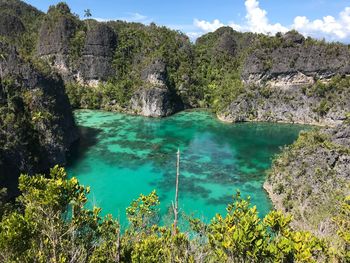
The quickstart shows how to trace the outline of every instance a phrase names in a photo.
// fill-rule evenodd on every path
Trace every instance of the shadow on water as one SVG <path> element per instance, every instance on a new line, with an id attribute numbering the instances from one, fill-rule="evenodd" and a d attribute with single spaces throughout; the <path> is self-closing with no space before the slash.
<path id="1" fill-rule="evenodd" d="M 99 142 L 99 136 L 102 132 L 102 130 L 100 129 L 89 127 L 82 126 L 78 126 L 79 132 L 79 140 L 78 140 L 71 145 L 68 155 L 68 162 L 68 167 L 73 165 L 75 164 L 84 158 L 89 149 L 94 146 Z"/>

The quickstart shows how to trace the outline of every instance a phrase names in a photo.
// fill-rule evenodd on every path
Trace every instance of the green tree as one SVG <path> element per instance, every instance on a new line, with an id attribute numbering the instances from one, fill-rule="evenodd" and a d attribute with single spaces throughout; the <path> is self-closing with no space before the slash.
<path id="1" fill-rule="evenodd" d="M 84 12 L 84 16 L 85 18 L 89 18 L 93 15 L 92 14 L 90 9 L 85 9 Z"/>

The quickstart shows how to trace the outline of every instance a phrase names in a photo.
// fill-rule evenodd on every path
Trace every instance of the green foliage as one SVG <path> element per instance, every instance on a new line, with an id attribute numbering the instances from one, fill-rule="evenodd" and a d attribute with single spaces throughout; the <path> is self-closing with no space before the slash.
<path id="1" fill-rule="evenodd" d="M 314 110 L 316 112 L 322 117 L 326 115 L 331 108 L 330 104 L 329 106 L 329 101 L 325 100 L 327 99 L 322 99 L 319 104 Z"/>
<path id="2" fill-rule="evenodd" d="M 106 240 L 111 234 L 115 235 L 118 225 L 109 217 L 102 222 L 99 216 L 100 209 L 86 210 L 84 207 L 87 201 L 86 195 L 90 191 L 79 184 L 76 178 L 67 179 L 64 169 L 57 166 L 51 169 L 49 179 L 42 175 L 32 177 L 25 175 L 20 176 L 19 187 L 23 194 L 17 199 L 17 203 L 24 209 L 20 211 L 14 211 L 4 216 L 0 224 L 0 258 L 2 262 L 68 262 L 72 260 L 76 262 L 85 262 L 88 257 L 96 257 L 98 253 L 97 250 L 92 256 L 91 252 L 95 246 L 95 242 L 99 242 L 104 245 L 108 242 L 113 242 L 111 239 Z"/>
<path id="3" fill-rule="evenodd" d="M 21 175 L 19 186 L 22 193 L 17 200 L 18 209 L 6 212 L 2 217 L 0 223 L 0 262 L 146 262 L 285 262 L 329 262 L 336 259 L 341 260 L 348 256 L 349 204 L 345 203 L 343 212 L 336 220 L 339 226 L 339 234 L 346 242 L 341 250 L 337 251 L 329 248 L 329 244 L 307 232 L 293 231 L 290 226 L 291 218 L 273 210 L 263 219 L 259 218 L 256 207 L 251 207 L 249 200 L 241 199 L 239 192 L 235 197 L 234 202 L 228 205 L 226 216 L 217 215 L 208 225 L 196 219 L 191 220 L 193 238 L 189 238 L 189 234 L 179 231 L 174 234 L 171 226 L 159 226 L 156 220 L 159 202 L 156 192 L 144 195 L 133 201 L 127 211 L 130 226 L 121 236 L 119 224 L 109 215 L 102 219 L 99 215 L 101 209 L 97 208 L 90 210 L 85 208 L 89 188 L 81 186 L 76 178 L 68 179 L 63 168 L 56 166 L 50 171 L 50 176 L 39 175 L 33 176 Z"/>
<path id="4" fill-rule="evenodd" d="M 117 73 L 116 78 L 117 82 L 113 80 L 113 83 L 122 82 L 128 83 L 128 90 L 134 91 L 144 85 L 141 81 L 141 73 L 156 61 L 162 61 L 166 66 L 167 78 L 166 83 L 169 88 L 181 96 L 183 92 L 189 95 L 191 90 L 187 79 L 191 77 L 192 64 L 193 62 L 191 44 L 187 36 L 180 32 L 171 30 L 164 27 L 160 27 L 153 24 L 146 26 L 136 23 L 127 23 L 119 21 L 107 23 L 114 29 L 118 36 L 118 45 L 115 51 L 113 63 Z M 182 87 L 181 93 L 178 88 Z M 184 100 L 188 96 L 183 96 Z M 132 82 L 128 82 L 131 78 Z"/>
<path id="5" fill-rule="evenodd" d="M 75 33 L 75 34 L 70 40 L 69 58 L 72 65 L 76 65 L 80 58 L 81 57 L 84 46 L 86 36 L 86 32 L 84 30 L 80 30 Z"/>
<path id="6" fill-rule="evenodd" d="M 195 55 L 194 65 L 195 70 L 193 72 L 197 95 L 199 102 L 199 106 L 209 107 L 216 111 L 220 111 L 226 108 L 243 90 L 243 86 L 240 75 L 246 53 L 242 51 L 239 55 L 236 55 L 236 48 L 242 48 L 243 44 L 251 35 L 244 35 L 227 28 L 222 28 L 217 31 L 206 35 L 198 39 L 194 47 Z M 224 45 L 233 41 L 232 39 L 238 40 L 237 47 L 233 47 L 228 44 Z M 225 44 L 222 46 L 221 41 Z"/>
<path id="7" fill-rule="evenodd" d="M 338 144 L 334 141 L 331 133 L 325 133 L 318 129 L 300 133 L 298 140 L 292 145 L 285 148 L 282 152 L 273 162 L 271 170 L 268 172 L 267 187 L 273 194 L 275 202 L 278 203 L 278 207 L 293 214 L 295 225 L 318 234 L 321 225 L 328 225 L 323 231 L 323 236 L 329 240 L 334 244 L 338 244 L 340 239 L 335 230 L 336 228 L 335 223 L 331 219 L 340 213 L 340 202 L 347 193 L 347 179 L 339 172 L 336 163 L 328 162 L 325 156 L 337 156 L 338 159 L 347 158 L 350 152 L 348 147 Z"/>
<path id="8" fill-rule="evenodd" d="M 73 82 L 67 83 L 65 87 L 70 103 L 73 108 L 103 109 L 110 110 L 116 110 L 123 111 L 127 107 L 132 95 L 132 88 L 133 82 L 131 79 L 127 79 L 119 81 L 113 79 L 105 83 L 101 83 L 96 87 L 92 87 L 78 84 Z"/>
<path id="9" fill-rule="evenodd" d="M 33 57 L 36 48 L 38 33 L 44 14 L 38 10 L 31 6 L 27 4 L 20 1 L 2 1 L 0 4 L 0 16 L 4 13 L 9 14 L 15 16 L 20 19 L 25 26 L 25 32 L 17 35 L 13 38 L 9 38 L 1 36 L 1 40 L 9 43 L 17 47 L 22 56 L 26 59 Z"/>
<path id="10" fill-rule="evenodd" d="M 342 240 L 342 245 L 341 243 L 342 248 L 340 257 L 343 257 L 348 263 L 350 260 L 350 196 L 347 196 L 344 201 L 342 205 L 340 214 L 335 217 L 334 220 L 338 227 L 338 234 L 341 238 Z"/>
<path id="11" fill-rule="evenodd" d="M 344 122 L 348 124 L 350 124 L 350 112 L 346 113 Z"/>
<path id="12" fill-rule="evenodd" d="M 312 85 L 303 89 L 304 94 L 310 97 L 315 97 L 318 101 L 318 102 L 313 109 L 314 112 L 318 113 L 319 117 L 325 117 L 330 110 L 343 104 L 346 97 L 349 92 L 350 84 L 350 77 L 346 76 L 337 75 L 326 81 L 317 80 L 314 85 Z"/>
<path id="13" fill-rule="evenodd" d="M 97 109 L 101 107 L 102 99 L 102 92 L 97 89 L 93 87 L 85 86 L 75 83 L 72 82 L 65 85 L 66 92 L 70 102 L 73 108 L 82 108 Z"/>
<path id="14" fill-rule="evenodd" d="M 139 198 L 133 201 L 130 206 L 126 209 L 126 213 L 131 226 L 134 231 L 145 231 L 157 223 L 158 219 L 158 210 L 157 206 L 160 204 L 159 201 L 158 196 L 154 190 L 148 196 L 141 194 Z"/>
<path id="15" fill-rule="evenodd" d="M 257 261 L 262 261 L 264 258 L 269 256 L 268 254 L 267 246 L 270 240 L 266 230 L 257 214 L 256 207 L 249 207 L 249 200 L 242 200 L 239 194 L 237 194 L 235 202 L 227 206 L 227 214 L 224 218 L 220 215 L 216 215 L 216 216 L 209 226 L 209 242 L 211 247 L 215 253 L 215 261 L 232 261 L 236 262 Z"/>

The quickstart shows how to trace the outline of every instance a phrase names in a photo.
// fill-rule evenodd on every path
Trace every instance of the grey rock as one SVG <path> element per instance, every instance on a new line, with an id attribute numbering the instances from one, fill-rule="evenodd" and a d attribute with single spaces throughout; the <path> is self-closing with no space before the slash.
<path id="1" fill-rule="evenodd" d="M 320 112 L 319 108 L 324 99 L 315 93 L 307 94 L 306 88 L 314 83 L 313 77 L 309 77 L 301 73 L 292 73 L 288 74 L 280 74 L 277 78 L 263 81 L 254 79 L 259 84 L 251 85 L 247 85 L 244 92 L 240 95 L 222 112 L 218 114 L 221 119 L 231 122 L 254 121 L 264 121 L 311 124 L 335 126 L 343 122 L 347 113 L 350 111 L 350 86 L 340 91 L 335 95 L 327 97 L 327 104 L 329 108 L 326 113 Z"/>
<path id="2" fill-rule="evenodd" d="M 332 218 L 339 213 L 338 209 L 342 198 L 350 194 L 349 189 L 345 186 L 349 183 L 350 177 L 350 124 L 344 123 L 334 128 L 323 128 L 305 142 L 303 138 L 300 146 L 294 146 L 285 149 L 283 153 L 274 161 L 264 186 L 268 192 L 276 208 L 285 212 L 291 213 L 294 217 L 292 224 L 296 229 L 310 231 L 321 237 L 331 237 L 334 241 L 336 238 L 336 230 Z"/>
<path id="3" fill-rule="evenodd" d="M 104 24 L 97 24 L 87 31 L 86 39 L 83 52 L 82 57 L 80 64 L 79 69 L 80 74 L 84 81 L 95 80 L 102 80 L 104 81 L 115 74 L 112 64 L 113 56 L 117 43 L 117 37 L 113 30 Z"/>
<path id="4" fill-rule="evenodd" d="M 151 117 L 163 117 L 168 116 L 183 108 L 181 102 L 165 87 L 155 87 L 151 88 L 142 88 L 133 95 L 130 102 L 130 108 L 133 113 Z"/>
<path id="5" fill-rule="evenodd" d="M 0 53 L 4 54 L 5 59 L 0 59 L 0 79 L 11 79 L 16 87 L 16 92 L 21 96 L 16 99 L 15 111 L 17 115 L 21 116 L 27 112 L 31 114 L 41 112 L 47 113 L 48 117 L 32 122 L 28 119 L 19 119 L 20 123 L 19 126 L 9 126 L 7 130 L 0 131 L 0 136 L 5 136 L 14 135 L 19 136 L 19 140 L 7 141 L 8 146 L 0 149 L 0 178 L 5 179 L 4 186 L 8 187 L 11 195 L 16 193 L 16 180 L 21 172 L 32 174 L 38 172 L 44 172 L 54 165 L 66 163 L 66 153 L 70 146 L 78 137 L 77 129 L 74 120 L 72 112 L 64 87 L 62 79 L 57 75 L 53 74 L 48 76 L 43 74 L 37 70 L 29 63 L 22 60 L 14 47 L 4 43 L 0 42 Z M 7 107 L 9 98 L 13 92 L 5 85 L 1 81 L 0 88 L 0 102 L 3 107 Z M 28 136 L 22 137 L 22 129 L 33 137 Z M 3 123 L 3 116 L 0 116 L 0 123 Z M 33 161 L 35 155 L 38 159 Z"/>
<path id="6" fill-rule="evenodd" d="M 234 56 L 236 55 L 237 43 L 236 43 L 234 35 L 229 32 L 225 32 L 220 36 L 216 45 L 214 48 L 215 49 L 214 53 L 223 53 L 230 56 Z"/>
<path id="7" fill-rule="evenodd" d="M 303 44 L 305 41 L 305 37 L 301 34 L 295 31 L 290 31 L 286 33 L 282 36 L 282 37 L 285 42 L 287 42 L 287 44 L 293 43 L 296 44 Z"/>
<path id="8" fill-rule="evenodd" d="M 161 86 L 166 85 L 167 79 L 167 77 L 166 64 L 160 60 L 156 60 L 141 71 L 141 80 L 142 80 L 149 83 L 153 85 Z"/>
<path id="9" fill-rule="evenodd" d="M 350 57 L 350 53 L 347 47 L 343 45 L 333 47 L 329 45 L 297 45 L 289 47 L 281 47 L 276 49 L 270 50 L 259 49 L 251 53 L 246 59 L 242 73 L 243 80 L 248 83 L 256 83 L 257 78 L 261 81 L 272 79 L 281 74 L 295 74 L 300 72 L 308 76 L 312 76 L 319 79 L 328 78 L 337 74 L 345 75 L 350 73 L 350 65 L 349 61 Z"/>
<path id="10" fill-rule="evenodd" d="M 59 16 L 55 19 L 45 19 L 43 22 L 39 31 L 39 37 L 37 50 L 37 54 L 40 56 L 60 54 L 68 55 L 70 39 L 72 38 L 76 30 L 77 26 L 75 20 L 65 16 Z"/>

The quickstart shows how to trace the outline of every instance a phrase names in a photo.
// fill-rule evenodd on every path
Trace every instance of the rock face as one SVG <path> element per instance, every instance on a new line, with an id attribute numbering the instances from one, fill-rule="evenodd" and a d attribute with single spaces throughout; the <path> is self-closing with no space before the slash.
<path id="1" fill-rule="evenodd" d="M 233 35 L 229 32 L 226 32 L 219 36 L 219 37 L 217 45 L 214 48 L 214 53 L 222 53 L 226 54 L 230 56 L 235 56 L 236 54 L 237 48 L 237 44 L 235 39 Z"/>
<path id="2" fill-rule="evenodd" d="M 277 122 L 298 123 L 335 126 L 342 123 L 350 109 L 350 87 L 346 85 L 340 89 L 332 88 L 332 84 L 324 84 L 325 86 L 329 85 L 330 87 L 326 94 L 320 95 L 315 88 L 319 84 L 314 84 L 314 79 L 301 73 L 279 76 L 274 80 L 270 80 L 267 84 L 247 87 L 245 92 L 232 102 L 225 112 L 219 114 L 220 118 L 230 122 L 253 121 L 266 121 Z"/>
<path id="3" fill-rule="evenodd" d="M 46 18 L 43 22 L 39 31 L 39 37 L 37 51 L 37 55 L 42 58 L 46 58 L 52 65 L 62 76 L 64 79 L 68 79 L 71 75 L 71 71 L 69 68 L 69 61 L 68 57 L 69 51 L 69 47 L 71 39 L 74 35 L 77 27 L 75 20 L 69 17 L 63 16 L 56 16 L 53 18 Z"/>
<path id="4" fill-rule="evenodd" d="M 181 106 L 175 103 L 173 96 L 166 87 L 155 87 L 151 88 L 142 88 L 134 94 L 131 100 L 131 112 L 145 116 L 152 117 L 164 117 L 173 114 L 178 111 Z"/>
<path id="5" fill-rule="evenodd" d="M 299 73 L 319 79 L 328 78 L 337 74 L 344 75 L 350 73 L 350 65 L 349 61 L 350 57 L 350 53 L 347 47 L 343 45 L 312 44 L 308 45 L 300 40 L 298 39 L 293 41 L 291 46 L 286 45 L 291 41 L 288 36 L 285 45 L 275 49 L 259 49 L 250 54 L 245 61 L 242 77 L 245 82 L 249 84 L 256 84 L 263 83 L 269 80 L 274 79 L 281 75 L 294 75 Z"/>
<path id="6" fill-rule="evenodd" d="M 55 164 L 64 164 L 66 161 L 66 152 L 71 144 L 78 136 L 71 109 L 61 78 L 55 75 L 45 75 L 28 63 L 23 61 L 17 53 L 15 48 L 0 42 L 0 53 L 4 55 L 4 59 L 0 60 L 1 78 L 0 106 L 1 110 L 0 121 L 1 129 L 0 136 L 0 140 L 2 144 L 0 157 L 0 178 L 3 182 L 1 184 L 8 188 L 10 195 L 16 194 L 16 180 L 21 172 L 29 173 L 42 172 L 47 170 Z"/>
<path id="7" fill-rule="evenodd" d="M 131 112 L 145 116 L 154 117 L 163 117 L 168 116 L 178 111 L 184 107 L 181 101 L 177 96 L 167 85 L 167 77 L 166 64 L 159 60 L 156 60 L 143 70 L 141 74 L 141 79 L 148 84 L 148 87 L 143 87 L 138 90 L 132 97 L 130 103 Z"/>
<path id="8" fill-rule="evenodd" d="M 332 83 L 331 78 L 337 75 L 344 76 L 350 74 L 350 53 L 347 47 L 343 45 L 319 43 L 312 43 L 296 32 L 290 32 L 279 37 L 280 44 L 275 48 L 259 48 L 250 53 L 245 60 L 241 76 L 245 86 L 244 92 L 239 96 L 223 111 L 218 114 L 221 119 L 234 122 L 239 121 L 266 121 L 330 125 L 334 126 L 341 123 L 345 118 L 346 113 L 350 110 L 350 98 L 348 86 L 332 91 L 333 87 L 328 87 L 326 83 Z M 327 87 L 327 95 L 317 91 L 314 87 L 320 85 L 324 83 Z"/>
<path id="9" fill-rule="evenodd" d="M 69 51 L 69 43 L 72 36 L 74 35 L 76 27 L 75 21 L 64 16 L 60 16 L 54 21 L 48 21 L 46 20 L 43 22 L 39 32 L 38 55 L 40 56 L 60 54 L 64 54 L 67 55 Z"/>
<path id="10" fill-rule="evenodd" d="M 295 228 L 310 231 L 319 236 L 335 238 L 335 226 L 331 218 L 339 213 L 340 203 L 345 196 L 350 194 L 350 190 L 347 185 L 350 180 L 350 126 L 347 122 L 334 128 L 325 128 L 319 131 L 314 131 L 301 134 L 296 143 L 283 151 L 274 162 L 264 186 L 277 209 L 290 213 L 294 216 L 293 223 Z"/>
<path id="11" fill-rule="evenodd" d="M 161 86 L 166 86 L 167 78 L 166 66 L 165 63 L 159 60 L 157 60 L 141 71 L 141 80 L 147 82 L 152 85 Z"/>
<path id="12" fill-rule="evenodd" d="M 97 81 L 106 81 L 110 77 L 114 76 L 115 72 L 112 65 L 113 56 L 117 43 L 117 37 L 113 30 L 106 25 L 102 24 L 98 24 L 91 29 L 87 31 L 86 39 L 83 52 L 82 57 L 79 68 L 79 74 L 82 79 L 86 82 Z"/>

